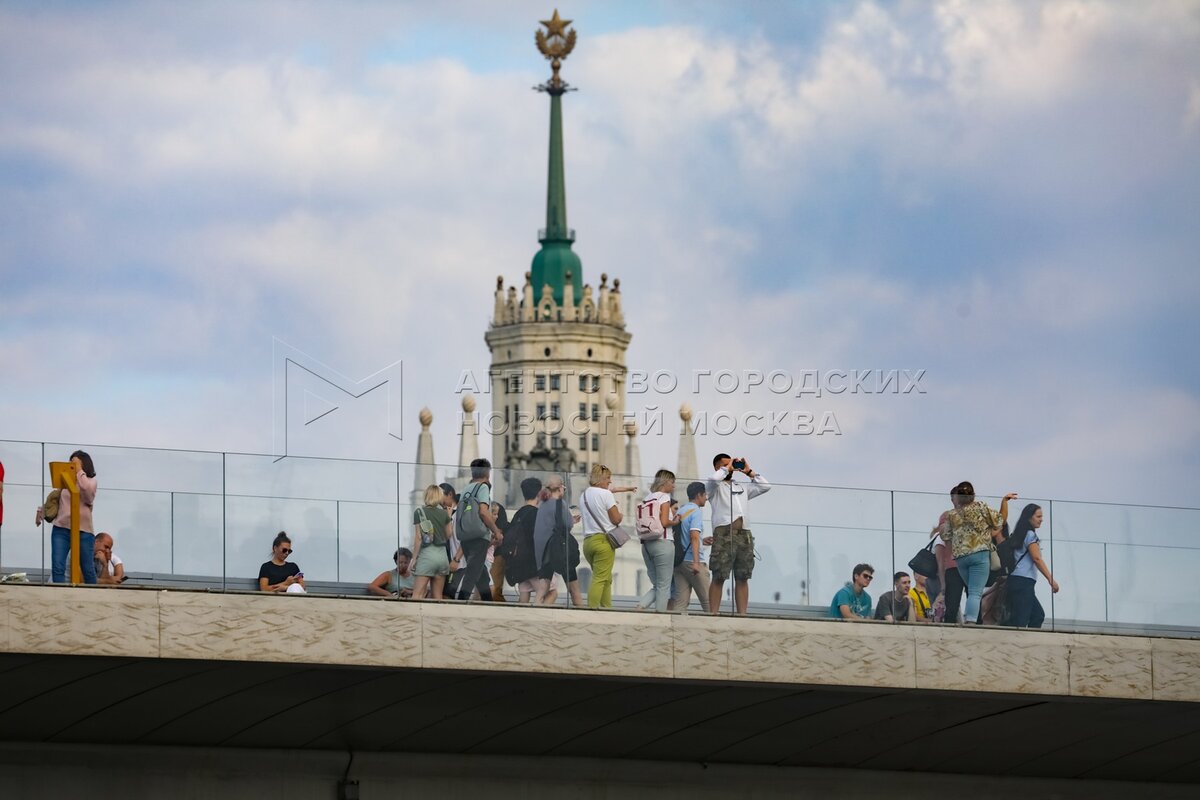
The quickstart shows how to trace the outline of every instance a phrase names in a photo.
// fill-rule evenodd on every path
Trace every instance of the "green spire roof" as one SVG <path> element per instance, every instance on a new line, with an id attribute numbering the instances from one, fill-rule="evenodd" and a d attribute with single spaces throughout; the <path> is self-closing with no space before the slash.
<path id="1" fill-rule="evenodd" d="M 568 228 L 567 222 L 562 123 L 562 96 L 565 86 L 546 89 L 551 98 L 550 138 L 546 220 L 546 228 L 538 233 L 542 247 L 532 260 L 531 278 L 535 299 L 540 298 L 543 285 L 548 284 L 552 287 L 555 303 L 562 304 L 568 272 L 574 288 L 574 300 L 577 305 L 582 300 L 582 264 L 578 255 L 573 252 L 574 231 Z"/>

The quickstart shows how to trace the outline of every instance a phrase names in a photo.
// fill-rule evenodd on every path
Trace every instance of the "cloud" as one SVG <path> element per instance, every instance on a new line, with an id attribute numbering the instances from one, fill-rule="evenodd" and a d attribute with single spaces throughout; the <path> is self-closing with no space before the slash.
<path id="1" fill-rule="evenodd" d="M 836 411 L 844 435 L 763 442 L 774 479 L 926 488 L 966 468 L 999 483 L 1014 473 L 1045 490 L 1175 502 L 1195 484 L 1196 362 L 1178 357 L 1197 295 L 1195 227 L 1187 212 L 1199 202 L 1200 20 L 1188 4 L 1059 3 L 1040 6 L 946 2 L 931 6 L 854 3 L 807 20 L 803 45 L 777 34 L 755 10 L 736 34 L 691 8 L 646 23 L 631 7 L 602 33 L 585 34 L 563 72 L 581 91 L 565 97 L 568 202 L 587 281 L 620 276 L 633 341 L 628 364 L 641 369 L 927 369 L 926 396 L 762 398 L 761 408 Z M 528 90 L 545 72 L 535 53 L 511 61 L 499 12 L 360 4 L 335 12 L 321 4 L 231 4 L 199 10 L 139 2 L 108 9 L 5 10 L 0 29 L 5 74 L 0 119 L 0 370 L 8 381 L 0 435 L 266 451 L 270 446 L 270 339 L 278 336 L 353 377 L 405 358 L 409 417 L 431 404 L 440 459 L 452 457 L 459 370 L 487 368 L 486 329 L 496 274 L 518 284 L 535 249 L 544 206 L 546 99 Z M 93 400 L 87 411 L 62 420 L 63 397 L 42 388 L 47 358 L 72 358 Z M 676 397 L 669 398 L 667 435 L 643 441 L 643 466 L 673 463 Z M 1170 422 L 1150 437 L 1127 411 L 1114 435 L 1091 436 L 1128 405 Z M 709 392 L 688 401 L 698 409 L 743 411 L 760 398 Z M 61 303 L 83 317 L 84 338 L 57 332 Z M 370 442 L 329 442 L 331 455 L 381 454 Z M 1114 394 L 1105 379 L 1117 372 L 1133 382 Z M 385 456 L 412 458 L 412 441 Z M 710 436 L 703 451 L 732 444 Z M 965 435 L 958 420 L 980 420 Z"/>

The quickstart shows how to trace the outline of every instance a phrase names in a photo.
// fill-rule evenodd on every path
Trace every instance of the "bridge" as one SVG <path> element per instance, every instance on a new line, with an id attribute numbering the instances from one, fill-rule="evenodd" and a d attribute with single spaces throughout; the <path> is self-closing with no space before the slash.
<path id="1" fill-rule="evenodd" d="M 1150 791 L 1156 797 L 1195 797 L 1200 778 L 1200 640 L 760 617 L 742 618 L 597 610 L 177 590 L 5 585 L 0 586 L 0 784 L 22 795 L 101 796 L 168 794 L 201 797 L 384 797 L 412 791 L 516 797 L 536 791 L 619 792 L 622 797 L 660 796 L 667 787 L 699 798 L 753 790 L 755 797 L 909 795 L 967 791 L 982 797 L 1022 792 L 1063 797 L 1124 797 L 1131 791 Z M 123 777 L 110 787 L 99 779 L 105 772 Z"/>

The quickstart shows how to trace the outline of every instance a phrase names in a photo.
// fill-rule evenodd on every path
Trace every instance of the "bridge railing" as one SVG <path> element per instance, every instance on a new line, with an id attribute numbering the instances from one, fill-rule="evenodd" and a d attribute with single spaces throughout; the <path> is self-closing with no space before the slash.
<path id="1" fill-rule="evenodd" d="M 33 524 L 35 510 L 49 490 L 48 461 L 65 460 L 74 449 L 86 449 L 94 458 L 99 484 L 94 511 L 95 528 L 115 536 L 115 549 L 132 575 L 152 575 L 165 586 L 176 575 L 183 586 L 200 580 L 209 587 L 243 591 L 270 555 L 271 538 L 286 529 L 306 579 L 332 587 L 364 585 L 391 567 L 393 551 L 412 545 L 414 504 L 421 502 L 416 487 L 446 481 L 461 489 L 470 479 L 459 465 L 419 465 L 408 463 L 29 442 L 0 441 L 0 459 L 5 465 L 4 521 L 0 533 L 0 573 L 28 572 L 37 580 L 49 580 L 51 560 L 50 528 Z M 1046 612 L 1046 628 L 1139 632 L 1171 629 L 1200 631 L 1200 595 L 1191 589 L 1191 575 L 1200 574 L 1200 509 L 1023 498 L 1011 503 L 1011 524 L 1030 501 L 1043 508 L 1042 552 L 1062 590 L 1055 595 L 1039 575 L 1035 591 Z M 835 592 L 849 580 L 855 563 L 870 563 L 877 576 L 869 591 L 874 600 L 891 588 L 891 573 L 905 570 L 950 502 L 946 495 L 870 489 L 792 485 L 773 480 L 771 490 L 749 502 L 748 522 L 755 538 L 756 563 L 750 586 L 752 612 L 810 616 L 829 606 Z M 629 606 L 650 586 L 639 546 L 633 541 L 619 552 L 613 576 L 616 606 Z M 520 504 L 519 482 L 527 476 L 548 477 L 549 471 L 493 471 L 494 497 L 512 513 Z M 636 485 L 638 499 L 646 494 L 653 476 L 617 476 L 615 485 Z M 570 503 L 577 504 L 587 476 L 570 474 Z M 685 503 L 690 476 L 678 476 L 674 495 Z M 618 495 L 629 525 L 634 495 Z M 591 576 L 586 560 L 579 567 L 585 595 Z M 704 511 L 705 529 L 711 534 L 709 511 Z M 996 508 L 999 497 L 980 497 Z"/>

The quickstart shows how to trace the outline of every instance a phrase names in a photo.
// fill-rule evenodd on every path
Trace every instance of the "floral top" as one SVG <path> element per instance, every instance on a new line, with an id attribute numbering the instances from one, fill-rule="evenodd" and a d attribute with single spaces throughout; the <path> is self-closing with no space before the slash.
<path id="1" fill-rule="evenodd" d="M 1003 521 L 998 513 L 981 501 L 976 501 L 964 507 L 946 512 L 938 532 L 943 540 L 949 543 L 955 560 L 976 552 L 988 550 L 993 544 L 992 532 L 1003 526 Z"/>

